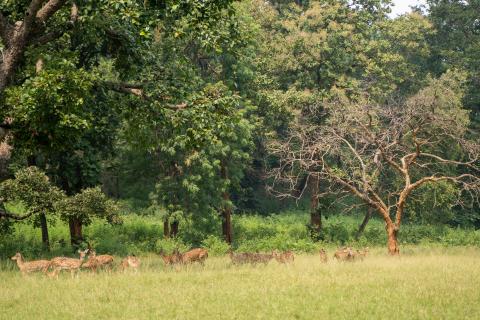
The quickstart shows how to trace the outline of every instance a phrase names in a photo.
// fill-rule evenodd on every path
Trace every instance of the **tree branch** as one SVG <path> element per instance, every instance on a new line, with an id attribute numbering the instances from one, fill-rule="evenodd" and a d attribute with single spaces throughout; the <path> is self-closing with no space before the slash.
<path id="1" fill-rule="evenodd" d="M 6 210 L 3 203 L 0 203 L 0 218 L 4 218 L 16 220 L 17 221 L 21 221 L 26 219 L 32 216 L 33 214 L 33 212 L 31 212 L 27 214 L 22 216 L 18 216 L 10 213 Z"/>
<path id="2" fill-rule="evenodd" d="M 66 1 L 67 0 L 50 0 L 37 12 L 36 17 L 39 23 L 44 23 L 53 15 L 65 5 Z M 43 2 L 43 0 L 42 1 L 39 2 Z"/>

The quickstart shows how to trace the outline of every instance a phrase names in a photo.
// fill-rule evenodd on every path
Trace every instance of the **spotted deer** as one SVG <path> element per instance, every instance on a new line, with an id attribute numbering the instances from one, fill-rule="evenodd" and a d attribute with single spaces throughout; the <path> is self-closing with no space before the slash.
<path id="1" fill-rule="evenodd" d="M 365 259 L 367 256 L 369 252 L 369 248 L 367 246 L 365 249 L 361 250 L 357 250 L 355 253 L 355 258 L 357 258 L 361 260 Z"/>
<path id="2" fill-rule="evenodd" d="M 166 266 L 167 265 L 173 265 L 175 264 L 182 263 L 183 259 L 183 257 L 181 253 L 180 254 L 178 250 L 176 250 L 170 255 L 165 255 L 162 253 L 160 253 L 161 256 Z"/>
<path id="3" fill-rule="evenodd" d="M 284 264 L 293 262 L 294 260 L 294 256 L 293 252 L 289 250 L 282 253 L 279 253 L 276 251 L 273 252 L 273 255 L 277 262 L 282 263 Z"/>
<path id="4" fill-rule="evenodd" d="M 205 249 L 197 248 L 189 251 L 183 254 L 182 255 L 182 263 L 186 264 L 189 263 L 198 262 L 203 265 L 205 261 L 208 257 L 208 251 Z"/>
<path id="5" fill-rule="evenodd" d="M 121 267 L 123 271 L 128 270 L 126 269 L 131 268 L 137 271 L 140 265 L 140 261 L 137 257 L 133 255 L 134 256 L 128 256 L 122 260 L 121 265 Z"/>
<path id="6" fill-rule="evenodd" d="M 238 265 L 236 264 L 245 264 L 250 262 L 249 255 L 248 253 L 239 253 L 235 254 L 233 251 L 229 251 L 229 254 L 232 264 Z"/>
<path id="7" fill-rule="evenodd" d="M 80 254 L 79 259 L 63 257 L 56 257 L 51 260 L 48 268 L 53 268 L 54 270 L 52 274 L 49 275 L 53 276 L 57 276 L 60 271 L 65 270 L 70 270 L 71 275 L 73 276 L 75 272 L 77 272 L 80 268 L 83 262 L 85 257 L 88 250 L 89 249 L 83 250 L 85 251 L 78 250 L 79 256 Z"/>
<path id="8" fill-rule="evenodd" d="M 48 269 L 50 262 L 49 260 L 42 260 L 30 261 L 28 262 L 24 260 L 22 255 L 20 255 L 22 254 L 18 252 L 10 259 L 16 261 L 18 267 L 22 274 L 23 276 L 27 273 L 38 271 L 41 271 L 45 273 Z"/>
<path id="9" fill-rule="evenodd" d="M 334 255 L 334 258 L 338 260 L 339 261 L 353 261 L 355 258 L 355 254 L 351 247 L 345 247 L 341 249 L 339 249 L 337 250 Z"/>
<path id="10" fill-rule="evenodd" d="M 327 263 L 328 261 L 328 257 L 326 252 L 323 248 L 321 249 L 320 249 L 319 253 L 320 257 L 320 261 L 323 263 Z"/>
<path id="11" fill-rule="evenodd" d="M 97 257 L 95 250 L 91 249 L 89 249 L 89 257 L 87 261 L 82 265 L 82 268 L 87 268 L 93 270 L 91 271 L 95 271 L 100 267 L 105 267 L 110 269 L 113 265 L 114 257 L 110 255 L 98 255 Z"/>

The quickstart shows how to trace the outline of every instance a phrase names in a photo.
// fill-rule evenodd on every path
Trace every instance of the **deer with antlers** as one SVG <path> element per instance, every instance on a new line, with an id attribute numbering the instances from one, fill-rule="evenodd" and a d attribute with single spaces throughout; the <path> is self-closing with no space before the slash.
<path id="1" fill-rule="evenodd" d="M 23 257 L 20 252 L 18 252 L 10 259 L 16 261 L 18 267 L 22 274 L 23 276 L 27 273 L 33 272 L 40 271 L 46 272 L 50 264 L 50 260 L 44 260 L 28 261 L 30 262 L 25 261 Z"/>

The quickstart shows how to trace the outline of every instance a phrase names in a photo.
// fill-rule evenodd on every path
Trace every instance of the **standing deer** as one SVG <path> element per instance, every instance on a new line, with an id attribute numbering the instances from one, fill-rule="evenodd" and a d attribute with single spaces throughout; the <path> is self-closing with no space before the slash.
<path id="1" fill-rule="evenodd" d="M 277 262 L 282 263 L 284 264 L 293 262 L 294 260 L 294 256 L 293 252 L 289 250 L 290 251 L 282 252 L 284 253 L 279 253 L 276 251 L 273 252 L 273 255 Z"/>
<path id="2" fill-rule="evenodd" d="M 160 254 L 166 266 L 167 265 L 172 265 L 177 264 L 182 262 L 183 258 L 182 253 L 181 255 L 177 249 L 170 255 L 164 255 L 162 251 Z"/>
<path id="3" fill-rule="evenodd" d="M 352 249 L 353 248 L 347 247 L 343 247 L 345 248 L 339 249 L 337 250 L 334 255 L 334 258 L 340 261 L 353 261 L 355 258 L 355 254 Z"/>
<path id="4" fill-rule="evenodd" d="M 106 267 L 110 269 L 112 266 L 114 259 L 114 257 L 110 255 L 101 255 L 97 256 L 95 250 L 91 249 L 87 249 L 89 252 L 89 259 L 82 266 L 82 268 L 88 268 L 92 270 L 92 271 L 96 271 L 98 267 Z"/>
<path id="5" fill-rule="evenodd" d="M 208 257 L 208 251 L 205 249 L 197 248 L 189 251 L 183 254 L 182 255 L 182 263 L 186 264 L 187 263 L 198 262 L 203 265 L 205 261 Z"/>
<path id="6" fill-rule="evenodd" d="M 369 248 L 367 246 L 365 249 L 361 250 L 357 250 L 355 254 L 355 258 L 357 258 L 357 257 L 361 260 L 362 260 L 367 257 L 367 256 L 369 252 Z"/>
<path id="7" fill-rule="evenodd" d="M 25 262 L 21 253 L 18 252 L 10 259 L 16 261 L 18 267 L 22 274 L 23 276 L 27 273 L 38 271 L 42 271 L 45 273 L 48 269 L 50 262 L 49 260 L 40 260 Z"/>
<path id="8" fill-rule="evenodd" d="M 328 261 L 328 257 L 326 252 L 323 248 L 321 249 L 320 249 L 319 253 L 320 257 L 320 261 L 323 263 L 327 263 Z"/>
<path id="9" fill-rule="evenodd" d="M 82 251 L 78 250 L 79 255 L 80 255 L 79 259 L 63 257 L 56 257 L 51 260 L 50 261 L 49 267 L 47 267 L 47 269 L 51 267 L 54 269 L 52 276 L 57 276 L 60 271 L 63 270 L 70 270 L 71 276 L 73 276 L 75 272 L 79 270 L 82 264 L 88 250 L 87 248 L 86 250 Z"/>
<path id="10" fill-rule="evenodd" d="M 140 266 L 140 261 L 137 257 L 133 255 L 134 256 L 128 256 L 122 260 L 121 265 L 122 270 L 124 271 L 128 268 L 132 268 L 136 271 L 137 271 L 139 266 Z"/>
<path id="11" fill-rule="evenodd" d="M 239 254 L 232 253 L 234 252 L 230 250 L 229 253 L 230 258 L 233 264 L 245 264 L 250 262 L 249 255 L 248 253 L 237 253 Z"/>

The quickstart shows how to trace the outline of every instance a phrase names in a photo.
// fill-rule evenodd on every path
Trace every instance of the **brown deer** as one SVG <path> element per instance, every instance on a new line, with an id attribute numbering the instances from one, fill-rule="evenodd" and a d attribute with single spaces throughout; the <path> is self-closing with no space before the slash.
<path id="1" fill-rule="evenodd" d="M 122 270 L 124 271 L 129 268 L 131 268 L 137 271 L 140 265 L 140 261 L 137 257 L 133 255 L 134 256 L 128 256 L 122 260 L 121 265 Z"/>
<path id="2" fill-rule="evenodd" d="M 367 247 L 362 250 L 357 250 L 355 253 L 355 258 L 358 258 L 363 261 L 367 256 L 369 252 L 369 248 Z"/>
<path id="3" fill-rule="evenodd" d="M 252 253 L 254 254 L 249 254 L 251 255 L 251 259 L 253 263 L 263 263 L 264 265 L 268 264 L 271 259 L 273 259 L 274 255 L 272 254 Z"/>
<path id="4" fill-rule="evenodd" d="M 88 250 L 87 248 L 86 250 L 82 251 L 78 250 L 79 255 L 80 255 L 79 259 L 63 257 L 56 257 L 51 260 L 50 261 L 49 267 L 47 269 L 51 267 L 54 269 L 53 276 L 57 276 L 60 271 L 65 270 L 70 270 L 71 275 L 73 276 L 75 272 L 79 270 L 82 264 Z"/>
<path id="5" fill-rule="evenodd" d="M 182 255 L 182 263 L 186 264 L 187 263 L 199 262 L 199 263 L 203 265 L 205 261 L 208 257 L 208 251 L 205 249 L 197 248 L 189 251 L 183 254 Z"/>
<path id="6" fill-rule="evenodd" d="M 113 265 L 114 257 L 110 255 L 98 255 L 97 257 L 95 250 L 91 249 L 87 249 L 89 252 L 89 259 L 82 266 L 82 268 L 88 268 L 92 270 L 92 271 L 96 271 L 98 267 L 106 267 L 110 269 Z"/>
<path id="7" fill-rule="evenodd" d="M 341 249 L 339 249 L 337 250 L 334 255 L 334 258 L 338 260 L 339 261 L 353 261 L 355 258 L 355 254 L 351 247 L 345 247 Z"/>
<path id="8" fill-rule="evenodd" d="M 183 259 L 183 257 L 181 253 L 176 249 L 171 255 L 164 255 L 162 251 L 160 254 L 166 266 L 167 265 L 172 265 L 180 263 L 182 263 Z"/>
<path id="9" fill-rule="evenodd" d="M 320 249 L 319 253 L 320 257 L 320 261 L 323 263 L 327 263 L 328 261 L 328 257 L 326 252 L 323 248 L 321 249 Z"/>
<path id="10" fill-rule="evenodd" d="M 273 252 L 273 255 L 277 262 L 285 264 L 288 263 L 294 262 L 294 256 L 293 252 L 289 250 L 282 253 L 279 253 L 276 251 Z"/>
<path id="11" fill-rule="evenodd" d="M 22 274 L 23 276 L 27 273 L 38 271 L 42 271 L 45 273 L 48 269 L 50 262 L 49 260 L 40 260 L 25 262 L 21 253 L 18 252 L 10 259 L 16 261 L 18 267 Z"/>
<path id="12" fill-rule="evenodd" d="M 232 264 L 238 265 L 236 264 L 245 264 L 250 262 L 249 254 L 247 253 L 240 253 L 236 254 L 232 251 L 230 249 L 229 254 Z"/>

